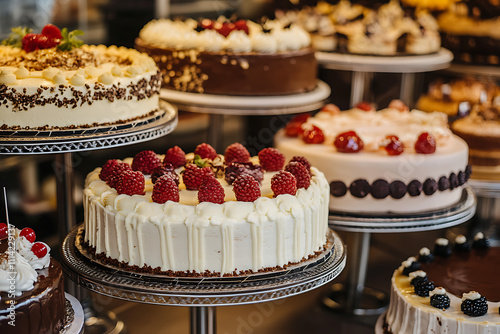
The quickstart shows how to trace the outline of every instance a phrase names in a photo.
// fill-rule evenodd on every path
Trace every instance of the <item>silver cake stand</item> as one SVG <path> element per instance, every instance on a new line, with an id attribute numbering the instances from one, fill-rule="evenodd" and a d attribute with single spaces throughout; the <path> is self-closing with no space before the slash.
<path id="1" fill-rule="evenodd" d="M 329 224 L 332 229 L 349 232 L 347 243 L 349 250 L 348 276 L 346 285 L 337 284 L 333 285 L 330 294 L 323 299 L 323 304 L 333 310 L 359 315 L 374 315 L 382 313 L 387 305 L 388 300 L 383 292 L 365 287 L 370 244 L 371 233 L 396 233 L 426 231 L 448 228 L 465 222 L 473 217 L 476 209 L 476 197 L 471 187 L 466 187 L 459 202 L 448 208 L 440 210 L 411 215 L 401 215 L 393 214 L 374 216 L 345 213 L 331 212 L 329 218 Z"/>
<path id="2" fill-rule="evenodd" d="M 373 73 L 402 73 L 400 99 L 408 105 L 412 105 L 414 91 L 415 73 L 434 71 L 447 68 L 453 59 L 453 54 L 448 50 L 442 48 L 440 51 L 432 54 L 424 55 L 392 56 L 380 56 L 358 55 L 327 52 L 316 52 L 316 57 L 320 65 L 326 69 L 352 71 L 351 90 L 351 107 L 365 99 Z"/>
<path id="3" fill-rule="evenodd" d="M 76 245 L 77 238 L 81 227 L 76 227 L 68 235 L 62 245 L 62 265 L 69 278 L 86 288 L 100 294 L 124 300 L 142 303 L 162 305 L 183 306 L 191 307 L 191 334 L 216 334 L 215 306 L 222 306 L 251 304 L 275 300 L 300 294 L 319 287 L 331 281 L 338 276 L 345 266 L 345 249 L 339 237 L 332 230 L 329 238 L 332 242 L 332 247 L 328 257 L 325 256 L 323 261 L 318 261 L 293 269 L 283 271 L 275 275 L 273 273 L 257 274 L 234 277 L 211 278 L 179 277 L 160 277 L 152 275 L 134 273 L 119 270 L 100 265 L 90 260 L 79 251 Z"/>
<path id="4" fill-rule="evenodd" d="M 208 142 L 219 152 L 223 152 L 222 141 L 222 128 L 224 115 L 251 116 L 261 116 L 282 115 L 307 112 L 321 108 L 325 103 L 331 92 L 330 87 L 322 81 L 318 81 L 317 87 L 312 91 L 304 93 L 278 96 L 235 96 L 204 94 L 186 92 L 182 92 L 166 89 L 162 89 L 160 93 L 160 97 L 177 106 L 179 110 L 196 113 L 209 114 Z"/>
<path id="5" fill-rule="evenodd" d="M 477 208 L 475 217 L 473 221 L 472 232 L 473 236 L 476 232 L 481 232 L 488 236 L 490 243 L 496 246 L 500 246 L 500 181 L 497 174 L 496 180 L 494 179 L 471 179 L 468 181 L 477 196 Z"/>
<path id="6" fill-rule="evenodd" d="M 20 155 L 51 154 L 56 153 L 54 167 L 57 184 L 57 206 L 59 226 L 59 237 L 62 242 L 69 232 L 76 224 L 76 213 L 74 201 L 74 179 L 73 162 L 75 157 L 72 153 L 117 147 L 156 139 L 168 134 L 174 130 L 177 125 L 177 111 L 175 107 L 168 103 L 160 101 L 160 110 L 155 114 L 142 119 L 111 126 L 101 126 L 86 128 L 78 128 L 67 130 L 38 131 L 22 130 L 13 131 L 7 130 L 0 130 L 0 155 Z M 100 326 L 108 328 L 107 333 L 116 333 L 119 323 L 111 317 L 101 317 Z M 70 294 L 77 295 L 84 305 L 84 291 L 80 291 L 74 286 L 67 284 L 67 289 Z M 90 304 L 86 307 L 86 314 L 94 313 Z"/>

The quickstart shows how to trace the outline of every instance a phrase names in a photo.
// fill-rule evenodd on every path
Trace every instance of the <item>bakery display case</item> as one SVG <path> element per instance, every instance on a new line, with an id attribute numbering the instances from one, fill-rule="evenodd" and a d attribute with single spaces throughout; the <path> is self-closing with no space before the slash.
<path id="1" fill-rule="evenodd" d="M 424 333 L 442 328 L 446 333 L 473 332 L 479 327 L 499 328 L 497 296 L 478 284 L 473 274 L 496 264 L 500 191 L 497 136 L 500 114 L 498 35 L 500 9 L 494 1 L 333 0 L 323 1 L 254 0 L 250 1 L 175 0 L 121 1 L 110 0 L 30 1 L 4 1 L 0 24 L 0 184 L 5 190 L 6 226 L 0 218 L 0 276 L 8 274 L 8 256 L 2 245 L 11 224 L 19 226 L 16 255 L 36 262 L 44 257 L 42 244 L 63 267 L 67 317 L 39 333 L 280 333 L 327 332 L 336 327 L 340 333 Z M 437 280 L 441 266 L 449 266 L 467 277 L 467 291 L 456 290 L 455 273 L 446 281 Z M 9 320 L 7 306 L 0 301 L 0 329 Z M 29 279 L 38 284 L 43 280 L 36 275 Z M 14 334 L 25 330 L 9 325 Z M 21 304 L 15 314 L 24 317 Z M 15 286 L 30 286 L 21 279 Z M 30 230 L 38 231 L 32 241 Z"/>

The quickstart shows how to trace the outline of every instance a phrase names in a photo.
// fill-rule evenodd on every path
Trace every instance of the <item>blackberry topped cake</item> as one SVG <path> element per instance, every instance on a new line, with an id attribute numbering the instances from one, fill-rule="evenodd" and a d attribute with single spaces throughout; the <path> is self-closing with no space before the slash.
<path id="1" fill-rule="evenodd" d="M 132 158 L 110 160 L 87 175 L 84 192 L 84 243 L 98 259 L 131 271 L 163 274 L 171 276 L 229 276 L 276 270 L 307 260 L 322 252 L 327 242 L 329 189 L 325 177 L 303 157 L 296 157 L 285 164 L 285 156 L 274 148 L 261 149 L 257 157 L 252 157 L 242 144 L 234 143 L 227 148 L 224 155 L 217 154 L 210 145 L 200 144 L 193 153 L 186 154 L 177 146 L 168 149 L 163 156 L 151 151 L 142 151 Z"/>
<path id="2" fill-rule="evenodd" d="M 5 334 L 16 334 L 20 333 L 33 334 L 55 334 L 60 332 L 64 325 L 66 311 L 63 280 L 62 269 L 59 263 L 54 259 L 50 257 L 50 249 L 45 243 L 37 241 L 35 233 L 31 228 L 17 229 L 10 225 L 10 232 L 6 224 L 0 222 L 0 333 Z"/>
<path id="3" fill-rule="evenodd" d="M 281 95 L 303 93 L 315 89 L 317 84 L 317 65 L 308 34 L 296 24 L 284 25 L 278 21 L 267 21 L 261 24 L 246 20 L 232 21 L 222 17 L 217 20 L 204 19 L 199 21 L 191 20 L 168 20 L 164 19 L 154 20 L 145 25 L 135 43 L 137 49 L 147 53 L 157 62 L 163 76 L 163 87 L 177 91 L 210 94 L 233 95 Z"/>
<path id="4" fill-rule="evenodd" d="M 458 202 L 462 195 L 464 186 L 471 172 L 467 164 L 468 156 L 468 145 L 449 129 L 446 115 L 442 113 L 427 113 L 417 110 L 410 111 L 401 101 L 392 101 L 388 108 L 376 111 L 374 107 L 364 102 L 351 110 L 343 111 L 333 105 L 327 105 L 313 117 L 307 114 L 297 116 L 288 123 L 285 129 L 279 131 L 275 138 L 275 145 L 288 158 L 298 155 L 303 156 L 324 173 L 330 185 L 330 211 L 371 214 L 390 213 L 418 213 L 446 208 Z"/>
<path id="5" fill-rule="evenodd" d="M 307 7 L 298 12 L 293 11 L 278 15 L 282 20 L 296 22 L 305 28 L 311 35 L 313 45 L 317 50 L 366 55 L 382 55 L 387 56 L 421 54 L 427 54 L 439 51 L 441 46 L 437 23 L 431 14 L 423 9 L 404 9 L 398 0 L 383 1 L 373 1 L 341 0 L 333 4 L 320 1 L 316 7 Z"/>
<path id="6" fill-rule="evenodd" d="M 500 332 L 500 316 L 499 312 L 500 296 L 496 280 L 498 266 L 500 265 L 500 249 L 496 247 L 489 247 L 489 241 L 479 232 L 472 241 L 468 241 L 463 235 L 457 236 L 453 248 L 448 240 L 443 238 L 437 239 L 433 251 L 425 247 L 420 250 L 418 257 L 411 257 L 402 263 L 401 267 L 394 272 L 391 282 L 391 294 L 389 307 L 385 319 L 384 332 L 396 334 L 416 334 L 439 333 L 456 334 L 463 333 L 472 334 L 495 333 Z"/>
<path id="7" fill-rule="evenodd" d="M 93 126 L 120 123 L 141 118 L 157 112 L 159 108 L 159 92 L 161 81 L 161 76 L 155 62 L 150 57 L 135 50 L 112 46 L 111 47 L 86 45 L 78 38 L 80 31 L 68 32 L 66 28 L 61 31 L 53 25 L 46 25 L 40 34 L 31 33 L 30 29 L 14 28 L 11 36 L 0 44 L 0 128 L 5 129 L 56 129 Z"/>

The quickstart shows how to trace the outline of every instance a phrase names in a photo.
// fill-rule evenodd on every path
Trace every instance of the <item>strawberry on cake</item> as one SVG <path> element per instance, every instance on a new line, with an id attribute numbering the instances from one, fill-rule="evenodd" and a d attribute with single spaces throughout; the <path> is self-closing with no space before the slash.
<path id="1" fill-rule="evenodd" d="M 327 105 L 313 117 L 306 114 L 297 116 L 289 122 L 285 129 L 279 131 L 275 138 L 275 145 L 286 157 L 303 156 L 324 173 L 330 185 L 331 200 L 330 210 L 357 213 L 408 213 L 421 212 L 445 208 L 458 202 L 462 195 L 462 190 L 471 172 L 467 165 L 468 157 L 468 148 L 466 143 L 450 131 L 445 113 L 427 113 L 417 110 L 410 111 L 401 101 L 393 101 L 387 109 L 376 111 L 369 103 L 362 103 L 350 110 L 341 112 L 335 105 Z"/>
<path id="2" fill-rule="evenodd" d="M 312 258 L 325 247 L 328 222 L 329 188 L 323 174 L 301 157 L 295 157 L 286 164 L 284 155 L 278 149 L 266 148 L 253 158 L 242 144 L 235 143 L 227 147 L 224 155 L 219 154 L 209 145 L 204 143 L 197 146 L 193 153 L 186 154 L 179 146 L 170 147 L 163 156 L 150 151 L 142 151 L 133 158 L 107 160 L 103 167 L 97 168 L 87 175 L 84 192 L 85 202 L 84 244 L 101 260 L 130 270 L 179 276 L 196 275 L 216 276 L 245 274 L 282 268 Z"/>
<path id="3" fill-rule="evenodd" d="M 159 111 L 159 91 L 161 83 L 161 75 L 154 61 L 150 57 L 135 50 L 122 47 L 85 45 L 78 37 L 82 32 L 77 30 L 69 32 L 65 27 L 62 31 L 54 25 L 46 25 L 40 33 L 36 34 L 27 28 L 14 28 L 12 34 L 0 44 L 0 129 L 60 129 L 115 124 L 142 118 L 153 114 Z"/>

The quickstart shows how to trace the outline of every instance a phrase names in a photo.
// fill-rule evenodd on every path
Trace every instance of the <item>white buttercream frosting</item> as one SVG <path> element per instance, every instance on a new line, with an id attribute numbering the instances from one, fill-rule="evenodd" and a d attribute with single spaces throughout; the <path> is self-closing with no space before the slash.
<path id="1" fill-rule="evenodd" d="M 462 300 L 466 300 L 467 299 L 472 300 L 476 300 L 481 298 L 481 294 L 475 291 L 471 291 L 467 293 L 463 293 L 462 298 Z"/>
<path id="2" fill-rule="evenodd" d="M 427 275 L 425 271 L 421 270 L 419 270 L 409 273 L 409 277 L 412 279 L 418 277 L 426 277 Z"/>
<path id="3" fill-rule="evenodd" d="M 263 32 L 262 26 L 252 21 L 247 21 L 247 25 L 249 29 L 249 35 L 241 30 L 233 30 L 226 38 L 215 30 L 210 29 L 206 29 L 199 32 L 195 31 L 197 25 L 196 21 L 191 20 L 181 21 L 175 21 L 164 19 L 158 19 L 147 23 L 140 32 L 139 37 L 146 43 L 153 46 L 183 50 L 195 49 L 194 50 L 215 52 L 224 51 L 239 53 L 255 52 L 270 53 L 274 53 L 278 51 L 287 51 L 300 49 L 310 46 L 311 42 L 309 34 L 303 29 L 297 25 L 292 24 L 290 27 L 285 28 L 282 22 L 276 21 L 270 21 L 266 22 L 266 29 L 270 28 L 271 32 Z M 226 18 L 220 18 L 219 22 L 224 22 Z"/>
<path id="4" fill-rule="evenodd" d="M 444 295 L 446 294 L 446 290 L 442 287 L 438 287 L 434 288 L 431 292 L 430 290 L 429 295 L 431 297 L 434 295 Z"/>
<path id="5" fill-rule="evenodd" d="M 425 256 L 430 255 L 430 249 L 426 247 L 424 247 L 420 249 L 419 252 L 420 255 Z"/>
<path id="6" fill-rule="evenodd" d="M 21 292 L 32 290 L 36 281 L 38 276 L 37 273 L 24 257 L 17 252 L 15 252 L 15 264 L 11 267 L 6 256 L 0 260 L 0 291 L 12 293 L 11 286 L 12 282 L 14 285 L 14 295 L 19 296 L 23 293 Z"/>
<path id="7" fill-rule="evenodd" d="M 466 237 L 463 235 L 459 235 L 455 238 L 455 242 L 458 244 L 462 244 L 466 242 Z"/>
<path id="8" fill-rule="evenodd" d="M 407 268 L 411 266 L 412 264 L 413 263 L 417 261 L 415 257 L 409 257 L 408 259 L 402 262 L 402 266 Z"/>
<path id="9" fill-rule="evenodd" d="M 479 240 L 484 239 L 484 234 L 482 232 L 478 232 L 474 237 L 474 240 L 477 241 Z"/>
<path id="10" fill-rule="evenodd" d="M 35 269 L 42 269 L 47 268 L 50 262 L 50 247 L 44 243 L 47 248 L 47 253 L 43 258 L 39 258 L 31 251 L 33 244 L 29 241 L 23 236 L 18 236 L 16 243 L 17 252 L 25 259 L 26 259 L 31 266 Z"/>
<path id="11" fill-rule="evenodd" d="M 196 191 L 187 191 L 181 180 L 180 186 L 180 202 L 152 203 L 150 190 L 143 196 L 117 195 L 116 190 L 111 188 L 98 178 L 100 167 L 87 176 L 84 189 L 85 217 L 85 240 L 96 249 L 96 253 L 103 253 L 111 258 L 141 267 L 145 265 L 165 271 L 186 271 L 228 273 L 250 270 L 255 271 L 302 261 L 324 247 L 328 225 L 328 209 L 329 187 L 322 173 L 312 166 L 311 185 L 306 189 L 299 189 L 295 196 L 283 195 L 273 198 L 269 180 L 275 173 L 265 173 L 261 188 L 262 197 L 253 202 L 236 202 L 232 188 L 223 179 L 219 180 L 225 190 L 225 204 L 198 203 Z M 148 176 L 145 184 L 152 184 Z"/>

